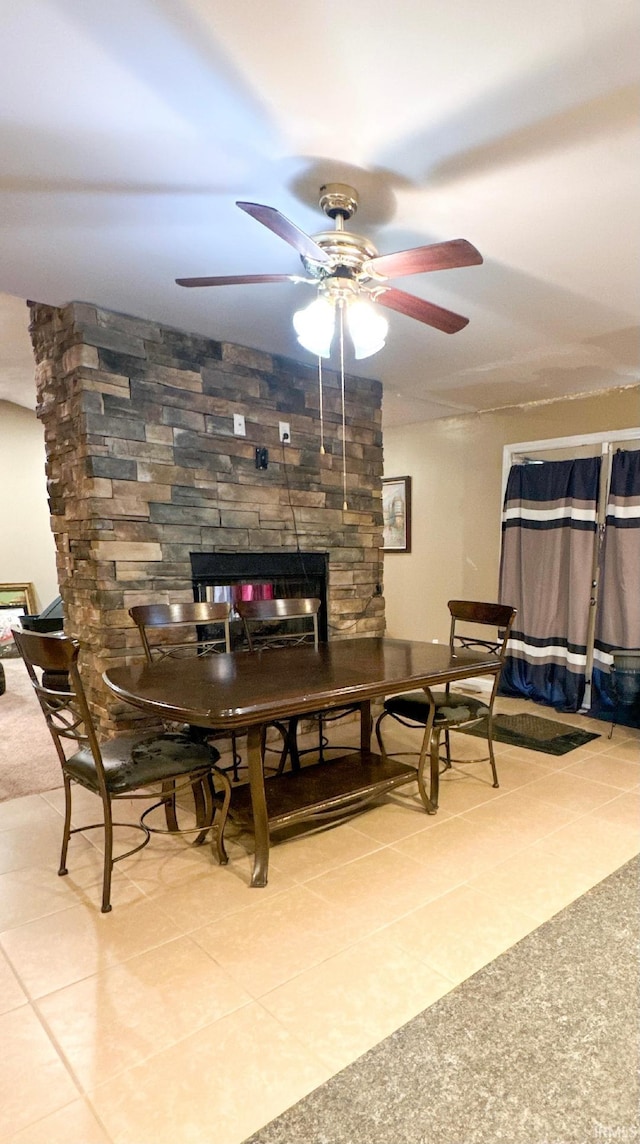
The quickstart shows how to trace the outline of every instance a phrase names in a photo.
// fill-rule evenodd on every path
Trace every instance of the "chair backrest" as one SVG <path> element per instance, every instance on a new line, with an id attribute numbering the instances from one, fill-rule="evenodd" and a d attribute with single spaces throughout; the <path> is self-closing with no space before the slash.
<path id="1" fill-rule="evenodd" d="M 153 604 L 133 606 L 129 611 L 130 616 L 138 628 L 145 654 L 148 662 L 166 657 L 198 656 L 231 651 L 229 616 L 230 608 L 228 603 L 197 602 L 199 603 Z M 210 630 L 215 624 L 216 630 Z"/>
<path id="2" fill-rule="evenodd" d="M 256 650 L 260 647 L 282 647 L 311 642 L 317 650 L 319 640 L 318 629 L 318 613 L 322 602 L 317 598 L 279 598 L 270 600 L 238 601 L 235 606 L 242 621 L 249 650 Z"/>
<path id="3" fill-rule="evenodd" d="M 459 600 L 449 600 L 448 605 L 451 617 L 450 638 L 451 646 L 473 649 L 493 651 L 503 662 L 506 654 L 507 644 L 517 610 L 508 605 L 486 602 Z M 488 635 L 459 630 L 461 625 L 466 629 L 467 625 L 493 628 L 497 633 L 492 640 Z"/>
<path id="4" fill-rule="evenodd" d="M 78 668 L 79 643 L 59 633 L 43 634 L 22 630 L 13 632 L 14 640 L 26 667 L 62 765 L 66 760 L 63 742 L 70 741 L 73 745 L 73 753 L 82 748 L 89 749 L 94 759 L 100 788 L 105 788 L 103 761 L 95 728 Z M 60 677 L 66 673 L 68 679 L 68 690 L 62 690 L 47 684 L 46 679 Z"/>

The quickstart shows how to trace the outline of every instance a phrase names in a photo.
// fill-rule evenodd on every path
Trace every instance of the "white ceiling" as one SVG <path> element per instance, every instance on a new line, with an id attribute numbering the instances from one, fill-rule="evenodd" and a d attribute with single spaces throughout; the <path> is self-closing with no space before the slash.
<path id="1" fill-rule="evenodd" d="M 385 424 L 390 425 L 636 383 L 640 374 L 637 333 L 640 305 L 639 116 L 640 8 L 636 0 L 463 0 L 454 5 L 432 0 L 34 0 L 0 0 L 0 397 L 33 407 L 35 398 L 25 298 L 57 305 L 76 299 L 274 352 L 301 357 L 289 315 L 309 298 L 308 287 L 288 284 L 181 290 L 174 277 L 240 273 L 299 273 L 296 251 L 235 206 L 236 198 L 272 204 L 309 234 L 328 226 L 317 205 L 319 185 L 327 181 L 351 182 L 360 192 L 361 210 L 349 226 L 371 237 L 381 254 L 462 236 L 481 249 L 484 265 L 399 279 L 393 284 L 470 317 L 470 325 L 452 337 L 389 310 L 390 331 L 385 350 L 362 363 L 347 362 L 348 370 L 383 380 Z"/>

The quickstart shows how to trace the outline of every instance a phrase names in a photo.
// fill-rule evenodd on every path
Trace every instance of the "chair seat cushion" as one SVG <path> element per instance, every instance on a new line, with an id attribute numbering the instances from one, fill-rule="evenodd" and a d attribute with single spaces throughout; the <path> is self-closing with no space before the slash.
<path id="1" fill-rule="evenodd" d="M 212 766 L 219 760 L 220 754 L 215 748 L 205 743 L 196 742 L 187 735 L 176 733 L 142 737 L 122 735 L 108 741 L 101 746 L 107 789 L 113 793 L 121 793 L 174 777 L 186 775 L 191 771 Z M 83 748 L 68 759 L 65 765 L 66 772 L 82 784 L 95 790 L 97 786 L 96 768 L 92 753 L 88 748 Z"/>
<path id="2" fill-rule="evenodd" d="M 485 702 L 464 694 L 455 692 L 432 692 L 436 708 L 433 726 L 462 724 L 480 719 L 489 714 L 489 708 Z M 429 703 L 424 692 L 418 691 L 394 696 L 385 701 L 384 708 L 386 712 L 423 724 L 427 723 L 429 712 Z"/>

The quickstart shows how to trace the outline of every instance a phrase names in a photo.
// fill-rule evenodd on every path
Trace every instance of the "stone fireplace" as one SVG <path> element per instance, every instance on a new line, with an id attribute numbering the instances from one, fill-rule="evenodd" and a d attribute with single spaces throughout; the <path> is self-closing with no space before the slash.
<path id="1" fill-rule="evenodd" d="M 320 453 L 319 393 L 315 367 L 79 303 L 60 308 L 31 304 L 31 331 L 37 365 L 38 414 L 45 427 L 49 497 L 66 631 L 81 640 L 83 672 L 94 713 L 105 733 L 135 724 L 141 716 L 109 695 L 100 676 L 107 667 L 141 653 L 127 610 L 137 603 L 193 600 L 206 585 L 197 579 L 209 559 L 223 555 L 245 575 L 247 558 L 273 556 L 274 567 L 263 574 L 275 583 L 285 564 L 308 580 L 315 556 L 324 565 L 325 635 L 330 639 L 383 634 L 381 477 L 382 473 L 381 387 L 378 381 L 346 377 L 347 510 L 343 509 L 340 393 L 337 375 L 324 369 L 325 454 Z M 278 421 L 291 424 L 291 445 L 279 444 Z M 245 417 L 246 437 L 234 436 L 234 413 Z M 257 448 L 269 450 L 268 468 L 256 468 Z"/>

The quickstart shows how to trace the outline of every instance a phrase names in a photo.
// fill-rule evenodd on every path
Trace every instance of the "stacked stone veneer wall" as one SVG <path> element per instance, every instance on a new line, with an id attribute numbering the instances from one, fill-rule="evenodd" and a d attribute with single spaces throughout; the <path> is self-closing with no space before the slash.
<path id="1" fill-rule="evenodd" d="M 190 555 L 192 551 L 282 550 L 300 548 L 330 552 L 329 612 L 330 638 L 384 632 L 384 601 L 374 593 L 382 580 L 381 441 L 381 388 L 378 382 L 348 377 L 346 388 L 346 446 L 348 477 L 348 510 L 343 510 L 340 396 L 337 376 L 325 370 L 325 454 L 321 455 L 318 384 L 314 367 L 78 303 L 59 308 L 32 304 L 30 325 L 37 366 L 38 414 L 45 427 L 49 499 L 67 633 L 81 639 L 83 671 L 93 710 L 104 732 L 129 725 L 140 716 L 109 694 L 101 679 L 103 670 L 140 652 L 137 634 L 128 616 L 129 606 L 150 601 L 192 600 Z M 279 419 L 291 423 L 292 444 L 286 447 L 286 473 L 278 433 Z M 267 446 L 270 457 L 267 471 L 255 468 L 255 446 Z M 246 438 L 233 436 L 233 413 L 245 414 Z"/>

